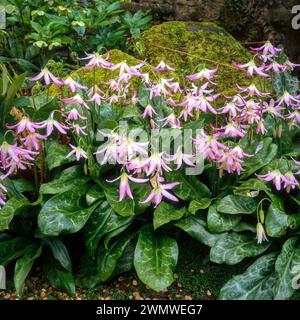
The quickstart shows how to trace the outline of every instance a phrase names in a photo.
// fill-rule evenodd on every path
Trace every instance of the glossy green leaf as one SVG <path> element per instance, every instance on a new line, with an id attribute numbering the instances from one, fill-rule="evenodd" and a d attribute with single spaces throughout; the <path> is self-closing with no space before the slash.
<path id="1" fill-rule="evenodd" d="M 43 205 L 38 217 L 38 225 L 42 233 L 49 236 L 57 236 L 61 234 L 75 233 L 81 229 L 85 224 L 92 213 L 100 203 L 97 202 L 90 207 L 82 206 L 81 202 L 82 198 L 86 191 L 86 188 L 82 187 L 78 189 L 74 189 L 54 196 Z"/>
<path id="2" fill-rule="evenodd" d="M 262 253 L 267 250 L 270 245 L 270 242 L 264 242 L 261 244 L 257 244 L 255 239 L 242 234 L 232 233 L 228 233 L 219 239 L 216 243 L 211 249 L 210 254 L 210 260 L 218 264 L 225 263 L 229 265 L 233 265 L 238 263 L 247 257 L 253 257 L 258 255 Z"/>
<path id="3" fill-rule="evenodd" d="M 115 241 L 108 249 L 102 248 L 98 251 L 97 256 L 97 268 L 100 280 L 104 282 L 108 280 L 113 274 L 117 264 L 118 260 L 123 254 L 126 247 L 129 243 L 131 239 L 130 237 L 125 237 Z"/>
<path id="4" fill-rule="evenodd" d="M 45 238 L 44 241 L 49 247 L 51 251 L 53 256 L 61 265 L 63 267 L 68 271 L 72 272 L 72 263 L 67 249 L 64 243 L 60 239 L 56 238 Z"/>
<path id="5" fill-rule="evenodd" d="M 195 214 L 198 210 L 202 210 L 207 209 L 210 205 L 212 201 L 212 199 L 207 198 L 203 198 L 200 200 L 192 200 L 189 205 L 188 210 L 190 213 Z"/>
<path id="6" fill-rule="evenodd" d="M 278 278 L 275 272 L 274 266 L 277 255 L 276 253 L 273 253 L 263 256 L 258 259 L 251 265 L 247 269 L 243 274 L 235 276 L 224 285 L 221 290 L 219 298 L 222 300 L 269 300 L 273 299 L 273 290 L 275 285 Z"/>
<path id="7" fill-rule="evenodd" d="M 255 212 L 256 210 L 257 204 L 255 200 L 253 198 L 249 197 L 245 197 L 237 195 L 228 195 L 221 199 L 217 206 L 217 209 L 219 212 L 233 215 L 238 214 L 250 214 Z"/>
<path id="8" fill-rule="evenodd" d="M 84 254 L 80 259 L 78 269 L 78 273 L 75 274 L 75 283 L 78 287 L 86 289 L 92 289 L 96 287 L 100 282 L 99 275 L 98 276 L 96 261 L 92 257 L 87 254 Z"/>
<path id="9" fill-rule="evenodd" d="M 208 230 L 207 232 L 207 226 L 205 222 L 205 221 L 198 217 L 194 216 L 190 216 L 185 218 L 184 218 L 177 222 L 176 223 L 175 225 L 187 233 L 192 237 L 204 244 L 210 246 L 210 247 L 214 245 L 216 243 L 220 236 L 209 232 Z"/>
<path id="10" fill-rule="evenodd" d="M 69 147 L 56 143 L 52 143 L 47 150 L 46 159 L 46 163 L 49 169 L 50 170 L 51 170 L 65 164 L 75 161 L 75 157 L 74 155 L 69 158 L 66 158 L 67 154 L 71 151 Z"/>
<path id="11" fill-rule="evenodd" d="M 166 202 L 161 202 L 161 203 L 154 211 L 153 217 L 153 221 L 154 229 L 156 229 L 163 225 L 168 223 L 171 221 L 178 220 L 182 218 L 187 211 L 185 207 L 180 208 L 176 208 L 175 206 L 170 204 Z"/>
<path id="12" fill-rule="evenodd" d="M 94 185 L 87 191 L 86 195 L 86 199 L 87 203 L 89 206 L 96 202 L 98 200 L 103 199 L 104 201 L 104 194 L 102 190 L 98 185 Z"/>
<path id="13" fill-rule="evenodd" d="M 281 300 L 289 299 L 292 295 L 294 291 L 292 284 L 293 277 L 295 276 L 293 273 L 293 269 L 296 268 L 299 270 L 300 266 L 300 246 L 296 247 L 297 238 L 289 238 L 284 244 L 282 248 L 281 252 L 277 258 L 275 265 L 275 269 L 278 275 L 279 279 L 274 288 L 274 299 Z"/>
<path id="14" fill-rule="evenodd" d="M 111 186 L 105 185 L 104 192 L 107 200 L 110 205 L 115 212 L 124 217 L 133 216 L 135 211 L 135 204 L 134 200 L 127 198 L 126 197 L 123 201 L 119 201 L 119 194 L 118 190 L 115 186 Z"/>
<path id="15" fill-rule="evenodd" d="M 236 215 L 224 214 L 217 211 L 217 205 L 214 204 L 209 207 L 207 218 L 207 220 L 208 230 L 212 232 L 219 233 L 231 230 L 235 227 L 237 226 L 241 219 L 241 215 Z"/>
<path id="16" fill-rule="evenodd" d="M 59 263 L 59 262 L 50 256 L 46 256 L 43 267 L 45 275 L 49 281 L 53 288 L 54 288 L 61 291 L 66 291 L 69 295 L 74 296 L 76 295 L 75 285 L 72 273 L 64 269 Z"/>
<path id="17" fill-rule="evenodd" d="M 16 261 L 14 276 L 14 282 L 17 294 L 20 295 L 22 294 L 24 283 L 32 267 L 35 260 L 36 259 L 41 255 L 42 251 L 42 247 L 39 245 L 34 244 L 26 248 L 26 249 L 23 256 Z"/>
<path id="18" fill-rule="evenodd" d="M 0 250 L 0 265 L 6 266 L 8 264 L 12 261 L 23 255 L 27 247 L 31 245 L 31 242 L 26 239 L 27 238 L 18 237 L 17 238 L 9 239 L 5 239 L 1 241 Z"/>
<path id="19" fill-rule="evenodd" d="M 173 273 L 177 263 L 178 255 L 178 248 L 176 240 L 166 235 L 156 234 L 153 231 L 151 225 L 146 225 L 141 229 L 135 251 L 134 258 L 134 265 L 139 278 L 142 281 L 152 289 L 156 291 L 160 291 L 169 286 L 174 281 Z"/>
<path id="20" fill-rule="evenodd" d="M 47 183 L 41 185 L 40 189 L 40 193 L 45 194 L 56 194 L 65 192 L 73 189 L 79 185 L 83 185 L 87 183 L 90 179 L 90 177 L 86 176 L 83 175 L 83 172 L 80 166 L 74 166 L 64 170 L 59 176 L 59 177 Z"/>
<path id="21" fill-rule="evenodd" d="M 191 201 L 194 200 L 200 201 L 204 198 L 210 198 L 211 193 L 207 186 L 200 181 L 196 176 L 189 175 L 185 175 L 184 172 L 175 171 L 166 174 L 167 182 L 178 182 L 181 184 L 172 190 L 172 191 L 176 196 L 183 200 Z"/>

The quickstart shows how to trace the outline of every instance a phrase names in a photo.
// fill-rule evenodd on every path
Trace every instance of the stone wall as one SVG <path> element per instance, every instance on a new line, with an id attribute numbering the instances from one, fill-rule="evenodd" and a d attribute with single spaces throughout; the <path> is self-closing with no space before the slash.
<path id="1" fill-rule="evenodd" d="M 125 6 L 130 9 L 134 11 L 139 9 L 144 10 L 150 10 L 157 16 L 166 20 L 187 20 L 196 21 L 215 20 L 219 18 L 222 9 L 226 1 L 224 0 L 133 0 L 129 2 L 131 3 L 126 3 Z"/>

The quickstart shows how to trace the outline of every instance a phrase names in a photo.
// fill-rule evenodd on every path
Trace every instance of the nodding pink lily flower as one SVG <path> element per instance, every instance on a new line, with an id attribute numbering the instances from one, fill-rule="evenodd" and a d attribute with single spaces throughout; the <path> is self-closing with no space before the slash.
<path id="1" fill-rule="evenodd" d="M 119 82 L 113 79 L 112 79 L 109 81 L 104 83 L 107 84 L 110 89 L 115 92 L 119 92 L 117 93 L 121 92 L 121 87 Z"/>
<path id="2" fill-rule="evenodd" d="M 230 153 L 230 154 L 242 159 L 242 158 L 247 157 L 253 157 L 253 155 L 248 154 L 244 152 L 242 148 L 238 145 L 236 146 L 228 152 Z"/>
<path id="3" fill-rule="evenodd" d="M 270 62 L 270 64 L 265 66 L 265 71 L 270 71 L 270 70 L 276 73 L 283 72 L 285 71 L 287 67 L 286 66 L 285 64 L 279 64 L 279 63 L 275 61 L 271 61 L 273 62 Z"/>
<path id="4" fill-rule="evenodd" d="M 287 119 L 292 119 L 296 121 L 298 123 L 300 123 L 300 115 L 299 111 L 296 110 L 290 113 L 286 116 L 284 117 Z"/>
<path id="5" fill-rule="evenodd" d="M 70 158 L 71 156 L 75 154 L 76 158 L 76 159 L 78 162 L 81 158 L 88 159 L 86 152 L 79 146 L 75 147 L 74 145 L 70 144 L 69 145 L 72 149 L 72 151 L 67 154 L 66 158 Z"/>
<path id="6" fill-rule="evenodd" d="M 178 119 L 179 121 L 182 117 L 185 122 L 189 119 L 187 118 L 192 118 L 194 117 L 192 113 L 191 113 L 192 111 L 185 107 L 184 109 L 183 107 L 183 109 L 178 117 Z"/>
<path id="7" fill-rule="evenodd" d="M 163 122 L 163 127 L 167 125 L 169 125 L 173 128 L 180 128 L 180 121 L 179 121 L 174 113 L 171 113 L 170 115 L 164 118 L 159 120 Z"/>
<path id="8" fill-rule="evenodd" d="M 155 72 L 162 71 L 175 71 L 175 69 L 171 67 L 163 61 L 161 61 L 154 70 Z"/>
<path id="9" fill-rule="evenodd" d="M 263 46 L 256 48 L 251 48 L 252 51 L 257 52 L 261 52 L 263 56 L 264 55 L 268 55 L 269 54 L 273 56 L 273 57 L 277 55 L 277 53 L 283 50 L 283 48 L 278 48 L 272 45 L 272 44 L 268 39 L 264 44 Z"/>
<path id="10" fill-rule="evenodd" d="M 189 166 L 194 167 L 195 165 L 191 160 L 195 159 L 193 154 L 185 154 L 182 152 L 182 148 L 180 145 L 177 149 L 176 153 L 174 155 L 170 155 L 166 158 L 170 161 L 174 161 L 175 164 L 177 164 L 176 170 L 180 169 L 183 163 L 184 163 Z"/>
<path id="11" fill-rule="evenodd" d="M 77 94 L 74 96 L 69 98 L 65 98 L 61 100 L 63 103 L 73 105 L 78 104 L 83 105 L 86 109 L 90 109 L 89 108 L 88 106 L 82 97 L 78 94 Z"/>
<path id="12" fill-rule="evenodd" d="M 216 114 L 217 114 L 217 111 L 213 108 L 209 102 L 211 102 L 215 100 L 219 95 L 216 94 L 216 95 L 205 97 L 207 96 L 201 96 L 199 99 L 198 109 L 199 109 L 203 112 L 207 112 L 207 108 L 211 113 Z"/>
<path id="13" fill-rule="evenodd" d="M 145 109 L 143 113 L 143 116 L 141 117 L 146 118 L 144 117 L 149 116 L 151 118 L 153 118 L 153 114 L 157 115 L 157 113 L 153 107 L 149 104 L 148 104 Z"/>
<path id="14" fill-rule="evenodd" d="M 289 193 L 291 189 L 293 189 L 299 186 L 299 184 L 298 182 L 291 171 L 288 171 L 282 178 L 284 185 L 283 187 L 285 188 L 287 193 Z"/>
<path id="15" fill-rule="evenodd" d="M 172 81 L 172 79 L 167 79 L 161 78 L 159 82 L 151 87 L 150 88 L 146 88 L 145 90 L 150 92 L 149 99 L 150 97 L 150 101 L 153 97 L 153 95 L 156 96 L 162 96 L 160 95 L 168 96 L 172 96 L 172 93 L 168 91 L 169 90 L 165 88 L 167 87 L 171 89 L 172 89 L 172 85 L 170 81 Z"/>
<path id="16" fill-rule="evenodd" d="M 0 183 L 0 208 L 5 205 L 6 201 L 6 196 L 7 190 L 5 186 L 1 183 L 1 180 Z M 1 176 L 0 179 L 2 179 Z"/>
<path id="17" fill-rule="evenodd" d="M 225 114 L 228 113 L 230 117 L 236 117 L 239 112 L 240 114 L 241 110 L 234 102 L 229 102 L 225 104 L 224 107 L 219 110 L 219 111 L 221 114 Z"/>
<path id="18" fill-rule="evenodd" d="M 47 140 L 47 136 L 36 133 L 31 133 L 26 136 L 26 137 L 21 139 L 26 147 L 29 149 L 27 150 L 34 150 L 39 151 L 41 146 L 40 145 L 40 140 Z"/>
<path id="19" fill-rule="evenodd" d="M 44 121 L 39 123 L 38 124 L 40 128 L 46 128 L 46 134 L 48 138 L 52 133 L 55 127 L 60 133 L 64 134 L 67 134 L 66 130 L 70 129 L 66 126 L 60 123 L 56 120 L 54 118 L 54 112 L 52 112 L 47 120 Z"/>
<path id="20" fill-rule="evenodd" d="M 284 103 L 287 105 L 288 105 L 295 103 L 300 103 L 300 98 L 299 100 L 295 97 L 291 95 L 288 91 L 284 91 L 284 93 L 280 96 L 276 102 L 277 102 L 279 106 L 280 105 Z"/>
<path id="21" fill-rule="evenodd" d="M 96 85 L 92 87 L 88 90 L 88 96 L 90 97 L 94 95 L 96 93 L 100 94 L 104 96 L 105 96 L 105 93 Z"/>
<path id="22" fill-rule="evenodd" d="M 89 61 L 83 69 L 90 70 L 96 67 L 101 67 L 105 69 L 108 69 L 112 67 L 112 63 L 106 60 L 110 59 L 109 58 L 109 52 L 106 57 L 107 58 L 103 58 L 103 56 L 98 53 L 93 53 L 95 54 L 87 54 L 86 57 L 80 59 L 83 60 L 89 60 Z"/>
<path id="23" fill-rule="evenodd" d="M 256 174 L 256 175 L 260 180 L 267 181 L 267 182 L 272 181 L 275 186 L 277 191 L 280 191 L 281 189 L 281 184 L 283 181 L 283 176 L 281 172 L 277 169 L 276 170 L 270 171 L 266 174 L 264 175 L 260 175 Z"/>
<path id="24" fill-rule="evenodd" d="M 157 173 L 161 173 L 163 170 L 167 172 L 169 172 L 173 170 L 166 164 L 163 155 L 164 155 L 163 151 L 162 153 L 155 152 L 151 154 L 151 156 L 143 160 L 143 161 L 140 167 L 144 167 L 143 168 L 146 172 L 147 176 L 150 176 Z"/>
<path id="25" fill-rule="evenodd" d="M 242 129 L 240 124 L 236 122 L 228 122 L 227 125 L 220 128 L 214 128 L 214 130 L 219 131 L 223 131 L 224 129 L 223 135 L 225 135 L 234 138 L 239 137 L 243 138 L 245 136 L 246 132 Z"/>
<path id="26" fill-rule="evenodd" d="M 267 113 L 274 117 L 279 118 L 283 118 L 283 117 L 280 112 L 285 109 L 285 108 L 279 105 L 275 105 L 275 103 L 274 99 L 272 99 L 268 102 L 270 103 L 264 102 L 263 103 L 263 113 Z"/>
<path id="27" fill-rule="evenodd" d="M 256 95 L 260 97 L 265 97 L 269 95 L 269 93 L 264 93 L 258 90 L 255 84 L 253 82 L 251 85 L 246 88 L 243 88 L 238 85 L 237 86 L 239 90 L 240 93 L 248 93 L 249 98 L 250 97 L 254 97 L 252 96 Z"/>
<path id="28" fill-rule="evenodd" d="M 73 93 L 78 89 L 79 89 L 83 90 L 88 88 L 80 84 L 74 80 L 73 80 L 71 76 L 70 76 L 68 77 L 66 78 L 68 79 L 63 80 L 63 83 L 64 85 L 69 87 L 72 93 L 73 91 Z"/>
<path id="29" fill-rule="evenodd" d="M 19 134 L 25 131 L 26 130 L 31 133 L 34 133 L 36 129 L 38 129 L 40 128 L 39 125 L 32 122 L 31 121 L 29 118 L 30 117 L 23 116 L 20 122 L 15 125 L 9 126 L 7 126 L 7 128 L 12 129 L 16 129 L 16 133 Z"/>
<path id="30" fill-rule="evenodd" d="M 196 148 L 199 153 L 202 153 L 204 159 L 209 158 L 214 161 L 220 156 L 220 151 L 224 151 L 228 149 L 227 147 L 218 141 L 218 137 L 219 138 L 221 134 L 220 133 L 214 134 L 210 136 L 205 133 L 203 128 L 201 128 L 199 133 L 194 141 L 195 143 Z"/>
<path id="31" fill-rule="evenodd" d="M 264 125 L 264 120 L 262 119 L 259 121 L 258 121 L 256 129 L 256 133 L 259 134 L 260 134 L 264 135 L 267 131 L 267 130 Z"/>
<path id="32" fill-rule="evenodd" d="M 21 167 L 25 169 L 27 168 L 22 164 L 24 163 L 28 164 L 28 161 L 32 161 L 35 159 L 32 157 L 38 154 L 36 152 L 18 147 L 17 144 L 10 144 L 5 141 L 0 145 L 0 158 L 3 170 L 10 168 L 10 171 L 6 175 L 5 177 L 11 174 L 17 166 Z"/>
<path id="33" fill-rule="evenodd" d="M 42 69 L 40 73 L 34 77 L 30 77 L 29 80 L 33 81 L 37 81 L 43 79 L 44 79 L 46 85 L 50 85 L 52 81 L 55 85 L 59 86 L 63 85 L 63 81 L 58 79 L 58 78 L 53 75 L 48 69 L 46 66 L 44 69 Z"/>
<path id="34" fill-rule="evenodd" d="M 215 76 L 215 72 L 216 73 L 218 68 L 214 69 L 208 69 L 204 67 L 198 72 L 197 73 L 186 76 L 187 79 L 191 81 L 201 80 L 205 79 L 212 83 L 210 80 Z"/>
<path id="35" fill-rule="evenodd" d="M 137 70 L 139 69 L 145 65 L 145 62 L 143 62 L 135 66 L 130 66 L 125 62 L 127 61 L 123 61 L 119 63 L 114 65 L 109 68 L 111 70 L 115 70 L 119 69 L 119 77 L 126 73 L 132 76 L 138 76 L 138 77 L 142 76 L 142 73 Z"/>
<path id="36" fill-rule="evenodd" d="M 174 93 L 181 92 L 182 92 L 182 90 L 179 83 L 177 82 L 172 82 L 171 84 L 171 88 Z"/>
<path id="37" fill-rule="evenodd" d="M 101 96 L 97 93 L 96 93 L 88 100 L 86 101 L 90 102 L 94 102 L 97 105 L 99 106 L 102 102 L 103 101 L 107 98 L 103 96 Z"/>
<path id="38" fill-rule="evenodd" d="M 86 128 L 86 126 L 81 126 L 78 124 L 73 123 L 72 127 L 75 131 L 77 134 L 77 135 L 84 134 L 82 135 L 86 135 L 88 134 L 84 131 Z"/>
<path id="39" fill-rule="evenodd" d="M 228 151 L 221 151 L 219 159 L 218 158 L 217 163 L 221 166 L 219 167 L 220 173 L 219 173 L 222 178 L 223 173 L 224 169 L 225 170 L 229 173 L 237 172 L 238 176 L 244 170 L 242 167 L 243 160 L 236 156 L 238 155 L 231 153 Z"/>
<path id="40" fill-rule="evenodd" d="M 300 65 L 300 64 L 295 64 L 290 61 L 287 59 L 284 63 L 284 64 L 288 69 L 292 71 L 293 70 L 297 67 L 299 67 Z"/>
<path id="41" fill-rule="evenodd" d="M 109 104 L 118 103 L 119 101 L 122 97 L 123 96 L 117 95 L 111 95 L 108 100 Z"/>
<path id="42" fill-rule="evenodd" d="M 267 237 L 265 233 L 265 231 L 262 224 L 259 222 L 258 221 L 256 228 L 256 234 L 257 244 L 261 244 L 264 241 L 268 241 Z"/>
<path id="43" fill-rule="evenodd" d="M 153 187 L 153 189 L 149 195 L 145 200 L 139 203 L 144 204 L 151 201 L 154 202 L 154 208 L 156 208 L 161 202 L 164 196 L 165 197 L 172 201 L 177 202 L 179 201 L 176 197 L 166 190 L 170 190 L 173 189 L 180 184 L 177 182 L 166 184 L 161 184 L 158 180 L 160 179 L 156 178 L 151 179 L 151 183 Z"/>
<path id="44" fill-rule="evenodd" d="M 132 194 L 129 183 L 129 180 L 134 182 L 137 183 L 144 183 L 148 181 L 149 181 L 149 179 L 135 178 L 129 175 L 125 172 L 123 172 L 118 178 L 111 180 L 107 180 L 107 182 L 114 182 L 120 179 L 119 197 L 119 201 L 121 201 L 127 196 L 131 199 L 133 199 L 133 195 Z"/>
<path id="45" fill-rule="evenodd" d="M 85 120 L 88 118 L 80 114 L 78 110 L 75 108 L 73 108 L 68 114 L 68 115 L 67 119 L 70 120 L 76 120 L 74 121 L 81 119 L 81 120 Z"/>
<path id="46" fill-rule="evenodd" d="M 241 64 L 234 63 L 232 64 L 238 68 L 243 69 L 247 69 L 247 75 L 249 76 L 253 76 L 254 74 L 255 73 L 260 76 L 263 77 L 269 77 L 269 75 L 264 72 L 264 68 L 263 66 L 259 67 L 257 67 L 254 60 L 253 59 L 248 62 L 249 63 Z"/>
<path id="47" fill-rule="evenodd" d="M 133 96 L 131 98 L 131 102 L 133 106 L 134 104 L 134 106 L 138 104 L 139 103 L 139 99 L 138 99 L 136 90 L 135 89 Z"/>

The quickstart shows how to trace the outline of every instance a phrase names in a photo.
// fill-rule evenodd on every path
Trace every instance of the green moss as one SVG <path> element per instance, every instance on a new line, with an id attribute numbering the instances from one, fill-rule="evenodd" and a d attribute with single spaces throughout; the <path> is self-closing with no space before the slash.
<path id="1" fill-rule="evenodd" d="M 203 63 L 209 68 L 215 68 L 218 62 L 225 65 L 219 65 L 218 76 L 216 80 L 219 90 L 224 93 L 230 93 L 236 89 L 236 83 L 243 85 L 249 85 L 251 80 L 247 78 L 243 71 L 230 67 L 232 61 L 243 63 L 249 61 L 252 56 L 242 45 L 222 28 L 211 22 L 187 22 L 172 21 L 154 26 L 150 29 L 143 32 L 137 41 L 136 46 L 139 50 L 138 55 L 146 59 L 151 65 L 155 65 L 162 60 L 175 67 L 179 75 L 183 77 L 186 74 L 194 72 L 198 65 Z M 206 60 L 208 59 L 217 62 L 215 63 Z"/>

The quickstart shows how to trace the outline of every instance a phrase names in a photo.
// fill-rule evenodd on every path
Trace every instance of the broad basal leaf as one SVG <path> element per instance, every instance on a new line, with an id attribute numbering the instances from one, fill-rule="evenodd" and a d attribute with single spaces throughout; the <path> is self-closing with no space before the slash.
<path id="1" fill-rule="evenodd" d="M 175 225 L 186 232 L 192 237 L 204 244 L 210 246 L 216 245 L 215 244 L 218 239 L 219 239 L 220 235 L 213 234 L 207 231 L 207 226 L 205 222 L 205 221 L 198 217 L 193 216 L 189 216 L 189 217 L 184 218 L 177 222 Z"/>
<path id="2" fill-rule="evenodd" d="M 207 220 L 208 230 L 212 232 L 219 233 L 231 230 L 236 226 L 237 226 L 241 219 L 241 215 L 232 215 L 221 213 L 217 211 L 217 205 L 214 204 L 209 207 L 207 218 Z"/>
<path id="3" fill-rule="evenodd" d="M 249 197 L 246 197 L 238 195 L 228 195 L 221 199 L 217 206 L 217 210 L 222 213 L 230 214 L 234 215 L 235 214 L 250 214 L 255 212 L 256 210 L 256 206 L 257 206 L 256 202 L 253 198 Z"/>
<path id="4" fill-rule="evenodd" d="M 189 205 L 188 210 L 190 213 L 195 214 L 198 210 L 202 210 L 207 209 L 210 205 L 212 201 L 212 199 L 206 198 L 201 198 L 203 199 L 196 200 L 192 200 Z"/>
<path id="5" fill-rule="evenodd" d="M 289 299 L 292 295 L 294 291 L 292 284 L 293 277 L 295 276 L 293 273 L 293 269 L 297 269 L 300 270 L 300 247 L 296 245 L 297 238 L 289 238 L 284 244 L 282 248 L 281 252 L 277 258 L 275 265 L 275 269 L 278 275 L 278 281 L 274 288 L 274 298 L 280 300 Z"/>
<path id="6" fill-rule="evenodd" d="M 51 170 L 60 166 L 64 164 L 72 162 L 75 160 L 75 156 L 71 156 L 70 158 L 66 158 L 67 154 L 70 152 L 70 148 L 64 145 L 63 145 L 56 143 L 51 143 L 51 144 L 47 149 L 46 159 L 46 163 L 49 169 L 50 170 Z"/>
<path id="7" fill-rule="evenodd" d="M 234 233 L 229 233 L 220 238 L 216 243 L 211 249 L 210 254 L 210 260 L 218 264 L 225 263 L 229 265 L 233 265 L 238 263 L 247 257 L 253 257 L 258 255 L 262 253 L 267 250 L 270 245 L 270 242 L 264 242 L 261 244 L 257 244 L 254 237 L 249 237 L 245 235 Z"/>
<path id="8" fill-rule="evenodd" d="M 277 255 L 277 253 L 272 253 L 261 257 L 254 262 L 243 274 L 235 276 L 224 285 L 220 292 L 220 299 L 225 300 L 271 300 L 273 297 L 273 289 L 276 282 L 278 278 L 275 272 L 274 266 Z"/>
<path id="9" fill-rule="evenodd" d="M 152 289 L 156 291 L 160 291 L 169 286 L 174 281 L 173 272 L 177 263 L 178 255 L 178 247 L 175 239 L 168 237 L 169 236 L 154 233 L 150 225 L 146 225 L 141 229 L 134 255 L 134 265 L 139 278 L 142 281 Z"/>
<path id="10" fill-rule="evenodd" d="M 25 252 L 26 248 L 32 244 L 32 243 L 25 238 L 19 237 L 17 238 L 1 240 L 0 251 L 0 265 L 6 266 L 7 264 L 21 256 Z"/>
<path id="11" fill-rule="evenodd" d="M 169 203 L 163 202 L 154 210 L 154 214 L 153 221 L 154 229 L 156 229 L 163 225 L 168 223 L 168 222 L 181 219 L 187 211 L 185 207 L 179 208 L 177 208 Z"/>
<path id="12" fill-rule="evenodd" d="M 98 202 L 88 207 L 83 205 L 81 200 L 87 189 L 83 187 L 82 188 L 70 190 L 61 194 L 58 194 L 54 196 L 45 203 L 40 212 L 38 218 L 38 224 L 41 231 L 44 235 L 52 236 L 56 236 L 60 234 L 74 233 L 80 230 L 85 224 L 92 213 L 99 204 Z"/>

